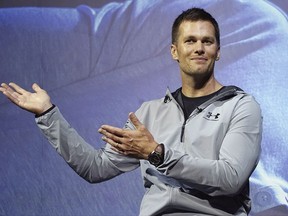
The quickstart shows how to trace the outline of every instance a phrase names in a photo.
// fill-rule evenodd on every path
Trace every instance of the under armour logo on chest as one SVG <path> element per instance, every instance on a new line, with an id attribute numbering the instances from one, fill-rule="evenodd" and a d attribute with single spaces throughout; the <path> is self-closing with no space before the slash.
<path id="1" fill-rule="evenodd" d="M 212 112 L 208 112 L 206 116 L 205 117 L 206 119 L 211 120 L 218 120 L 220 115 L 220 113 L 213 114 Z"/>

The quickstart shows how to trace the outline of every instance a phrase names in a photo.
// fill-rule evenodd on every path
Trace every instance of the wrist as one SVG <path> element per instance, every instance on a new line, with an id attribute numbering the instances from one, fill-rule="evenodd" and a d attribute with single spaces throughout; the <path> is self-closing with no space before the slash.
<path id="1" fill-rule="evenodd" d="M 147 160 L 153 165 L 157 167 L 158 166 L 163 163 L 164 159 L 164 144 L 160 143 L 162 144 L 158 144 L 152 152 L 148 155 L 148 159 Z"/>
<path id="2" fill-rule="evenodd" d="M 44 115 L 52 110 L 55 106 L 54 104 L 49 104 L 51 105 L 47 106 L 48 107 L 44 109 L 44 111 L 38 114 L 35 114 L 36 119 L 37 118 Z"/>
<path id="3" fill-rule="evenodd" d="M 50 109 L 54 106 L 50 101 L 46 103 L 43 105 L 42 111 L 38 114 L 41 114 L 47 112 L 48 110 L 52 110 Z"/>

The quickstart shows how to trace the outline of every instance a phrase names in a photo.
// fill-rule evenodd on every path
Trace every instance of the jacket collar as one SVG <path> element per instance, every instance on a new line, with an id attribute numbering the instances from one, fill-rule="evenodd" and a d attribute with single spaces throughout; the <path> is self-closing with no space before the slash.
<path id="1" fill-rule="evenodd" d="M 226 100 L 235 96 L 239 94 L 245 94 L 244 91 L 240 88 L 236 86 L 231 85 L 229 86 L 224 86 L 214 97 L 200 105 L 200 106 L 197 108 L 202 110 L 212 103 L 216 101 L 221 101 Z M 179 88 L 174 92 L 172 94 L 169 88 L 167 88 L 165 97 L 164 98 L 164 103 L 168 103 L 175 99 L 181 107 L 183 107 L 183 103 L 181 95 L 181 92 L 182 88 Z"/>

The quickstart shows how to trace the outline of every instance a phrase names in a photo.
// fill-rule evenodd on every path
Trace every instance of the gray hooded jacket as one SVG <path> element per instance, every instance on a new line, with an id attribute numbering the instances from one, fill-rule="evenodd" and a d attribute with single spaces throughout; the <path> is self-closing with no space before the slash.
<path id="1" fill-rule="evenodd" d="M 195 109 L 186 121 L 180 104 L 174 99 L 178 96 L 179 90 L 172 95 L 168 89 L 164 98 L 143 103 L 141 107 L 137 110 L 136 115 L 152 134 L 158 143 L 163 143 L 165 147 L 165 155 L 163 164 L 155 167 L 145 160 L 140 160 L 121 155 L 112 150 L 108 143 L 102 149 L 97 150 L 85 142 L 63 117 L 57 107 L 36 119 L 37 124 L 52 145 L 71 167 L 82 177 L 92 183 L 105 181 L 125 172 L 133 170 L 140 166 L 146 190 L 140 209 L 140 215 L 146 216 L 155 215 L 247 215 L 251 207 L 249 196 L 249 178 L 257 164 L 261 148 L 262 120 L 260 107 L 253 97 L 234 86 L 229 86 L 222 89 L 218 94 Z M 125 127 L 133 130 L 134 126 L 128 120 Z"/>

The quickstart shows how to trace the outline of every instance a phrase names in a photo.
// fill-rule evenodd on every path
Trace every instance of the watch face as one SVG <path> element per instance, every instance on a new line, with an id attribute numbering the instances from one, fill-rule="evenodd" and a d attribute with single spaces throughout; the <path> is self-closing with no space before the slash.
<path id="1" fill-rule="evenodd" d="M 161 156 L 160 154 L 156 152 L 153 152 L 149 155 L 148 160 L 152 165 L 158 166 L 161 162 Z"/>
<path id="2" fill-rule="evenodd" d="M 148 157 L 148 160 L 152 165 L 157 166 L 158 166 L 163 163 L 164 158 L 163 151 L 164 153 L 164 148 L 163 144 L 158 144 L 158 145 L 155 149 L 155 150 L 150 153 Z"/>

